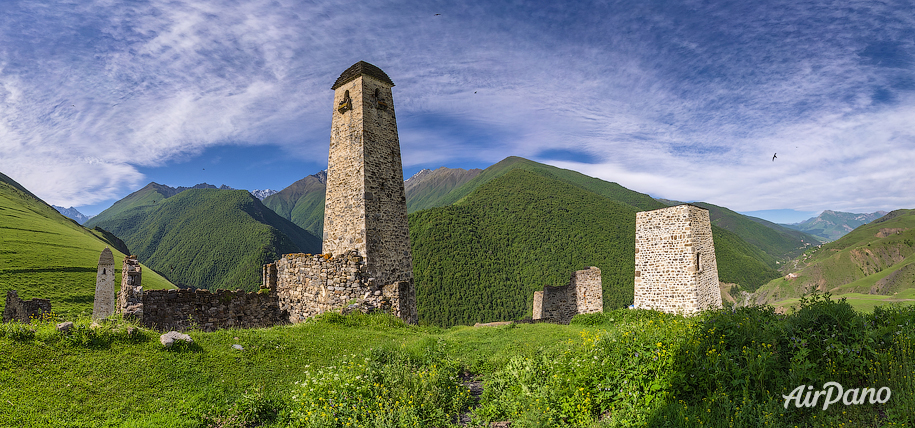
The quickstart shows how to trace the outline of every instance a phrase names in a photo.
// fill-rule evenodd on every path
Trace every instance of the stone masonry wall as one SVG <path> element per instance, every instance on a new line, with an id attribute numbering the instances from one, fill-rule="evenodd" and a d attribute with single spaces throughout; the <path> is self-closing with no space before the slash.
<path id="1" fill-rule="evenodd" d="M 41 318 L 43 314 L 51 312 L 51 304 L 49 299 L 34 298 L 29 300 L 20 299 L 16 290 L 9 290 L 6 297 L 4 310 L 2 320 L 4 323 L 12 321 L 18 321 L 24 323 L 30 323 L 32 319 L 37 319 Z"/>
<path id="2" fill-rule="evenodd" d="M 685 204 L 678 206 L 636 213 L 636 237 L 634 306 L 638 308 L 659 310 L 664 312 L 691 314 L 705 309 L 722 307 L 713 241 L 708 211 L 696 206 Z"/>
<path id="3" fill-rule="evenodd" d="M 334 96 L 328 164 L 323 241 L 323 252 L 335 257 L 295 255 L 277 261 L 278 287 L 282 307 L 289 308 L 291 321 L 295 322 L 322 312 L 356 304 L 364 306 L 362 310 L 388 310 L 411 324 L 416 322 L 415 294 L 401 158 L 392 91 L 393 83 L 383 71 L 373 65 L 360 61 L 342 73 L 333 86 Z M 360 258 L 358 263 L 349 260 L 354 257 Z"/>
<path id="4" fill-rule="evenodd" d="M 323 244 L 323 253 L 338 255 L 350 250 L 355 250 L 366 258 L 366 274 L 381 284 L 391 284 L 401 281 L 412 281 L 412 261 L 409 238 L 401 156 L 390 80 L 376 67 L 359 62 L 340 76 L 355 76 L 348 80 L 338 80 L 335 89 L 328 167 Z"/>
<path id="5" fill-rule="evenodd" d="M 208 290 L 168 289 L 170 290 L 148 290 L 143 293 L 143 325 L 160 330 L 185 330 L 196 327 L 206 331 L 227 328 L 244 328 L 263 327 L 287 323 L 287 313 L 280 310 L 275 289 L 249 293 L 242 290 L 217 290 L 212 292 Z"/>
<path id="6" fill-rule="evenodd" d="M 123 263 L 122 282 L 117 301 L 118 312 L 123 317 L 138 320 L 145 326 L 160 330 L 185 330 L 196 327 L 206 331 L 211 331 L 223 328 L 239 328 L 262 327 L 287 323 L 289 315 L 280 309 L 276 289 L 262 289 L 258 292 L 248 293 L 241 290 L 232 291 L 222 290 L 211 292 L 207 290 L 170 289 L 166 290 L 142 290 L 142 269 L 135 256 L 126 256 Z"/>
<path id="7" fill-rule="evenodd" d="M 545 286 L 543 291 L 534 292 L 533 313 L 534 320 L 546 319 L 565 324 L 569 323 L 575 314 L 603 312 L 601 272 L 599 268 L 594 267 L 574 272 L 571 277 L 569 284 L 557 287 Z"/>
<path id="8" fill-rule="evenodd" d="M 280 309 L 288 312 L 288 321 L 296 323 L 324 312 L 340 309 L 360 310 L 366 312 L 377 310 L 389 312 L 409 323 L 416 323 L 416 315 L 413 285 L 412 281 L 400 281 L 390 284 L 379 284 L 372 278 L 367 278 L 366 262 L 354 249 L 338 256 L 302 254 L 287 254 L 273 265 L 265 266 L 265 287 L 276 286 Z M 274 269 L 277 275 L 270 275 Z"/>

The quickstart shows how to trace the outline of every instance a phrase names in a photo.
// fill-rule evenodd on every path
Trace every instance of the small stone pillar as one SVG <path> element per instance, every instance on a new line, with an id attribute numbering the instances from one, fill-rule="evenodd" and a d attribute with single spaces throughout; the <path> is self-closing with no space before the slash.
<path id="1" fill-rule="evenodd" d="M 119 313 L 125 318 L 135 318 L 139 320 L 143 320 L 143 288 L 141 284 L 142 272 L 135 255 L 125 256 L 123 264 L 122 275 L 122 282 L 117 305 Z"/>
<path id="2" fill-rule="evenodd" d="M 98 264 L 94 303 L 92 318 L 94 320 L 98 320 L 106 318 L 115 313 L 115 300 L 114 279 L 115 275 L 113 255 L 110 249 L 106 247 L 101 253 Z"/>

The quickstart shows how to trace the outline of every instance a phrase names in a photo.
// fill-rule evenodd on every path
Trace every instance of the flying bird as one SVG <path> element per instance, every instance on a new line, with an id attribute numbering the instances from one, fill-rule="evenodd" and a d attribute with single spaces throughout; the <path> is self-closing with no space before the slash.
<path id="1" fill-rule="evenodd" d="M 773 161 L 778 157 L 776 156 L 777 154 L 776 152 L 773 156 L 772 161 Z"/>
<path id="2" fill-rule="evenodd" d="M 436 13 L 436 14 L 433 15 L 435 16 L 441 16 L 441 14 L 440 13 Z"/>

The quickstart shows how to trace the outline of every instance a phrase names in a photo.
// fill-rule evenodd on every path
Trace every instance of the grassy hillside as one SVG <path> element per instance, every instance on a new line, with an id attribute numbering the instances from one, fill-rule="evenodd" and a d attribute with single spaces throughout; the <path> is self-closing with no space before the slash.
<path id="1" fill-rule="evenodd" d="M 556 286 L 566 284 L 572 271 L 595 265 L 602 270 L 605 309 L 620 308 L 632 303 L 633 291 L 635 208 L 557 179 L 548 171 L 534 171 L 516 168 L 480 186 L 459 204 L 416 212 L 409 215 L 419 317 L 421 321 L 444 325 L 517 319 L 531 315 L 532 293 L 545 285 Z M 739 283 L 742 287 L 752 289 L 779 274 L 758 260 L 761 252 L 723 229 L 713 227 L 720 277 L 723 282 Z"/>
<path id="2" fill-rule="evenodd" d="M 795 299 L 809 290 L 816 289 L 842 295 L 850 293 L 887 296 L 879 299 L 870 298 L 865 300 L 876 300 L 891 301 L 910 297 L 915 286 L 911 267 L 915 260 L 915 210 L 897 210 L 871 223 L 861 226 L 839 239 L 811 250 L 799 260 L 796 279 L 779 278 L 768 283 L 757 292 L 756 301 L 782 304 L 788 299 Z"/>
<path id="3" fill-rule="evenodd" d="M 441 167 L 435 170 L 423 170 L 405 181 L 405 194 L 407 201 L 407 212 L 411 213 L 420 210 L 434 207 L 443 206 L 442 200 L 447 194 L 471 180 L 481 173 L 482 169 L 474 169 L 466 170 L 458 168 L 451 168 Z"/>
<path id="4" fill-rule="evenodd" d="M 211 289 L 256 289 L 261 280 L 261 265 L 275 261 L 281 254 L 299 252 L 319 253 L 321 244 L 320 240 L 267 208 L 245 190 L 191 189 L 157 201 L 154 206 L 136 206 L 98 224 L 122 239 L 142 261 L 160 272 L 176 284 Z"/>
<path id="5" fill-rule="evenodd" d="M 97 266 L 100 253 L 106 246 L 111 248 L 115 260 L 116 284 L 120 283 L 121 262 L 126 255 L 115 244 L 114 237 L 107 236 L 102 232 L 88 230 L 62 215 L 9 178 L 0 173 L 0 291 L 5 299 L 6 290 L 15 289 L 21 298 L 49 298 L 55 312 L 63 314 L 91 313 L 94 297 Z M 166 279 L 147 268 L 144 273 L 143 284 L 146 289 L 175 288 Z M 0 311 L 5 301 L 0 297 Z"/>
<path id="6" fill-rule="evenodd" d="M 318 237 L 323 237 L 324 206 L 326 189 L 326 170 L 297 181 L 279 192 L 264 199 L 263 204 L 281 216 Z"/>

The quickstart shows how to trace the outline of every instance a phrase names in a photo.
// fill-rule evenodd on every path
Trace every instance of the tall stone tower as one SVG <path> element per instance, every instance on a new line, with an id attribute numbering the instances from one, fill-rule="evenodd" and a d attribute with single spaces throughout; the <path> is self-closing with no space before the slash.
<path id="1" fill-rule="evenodd" d="M 708 210 L 693 205 L 685 204 L 636 214 L 634 307 L 638 308 L 659 310 L 664 312 L 690 314 L 706 309 L 720 308 L 722 304 L 718 280 L 717 266 Z"/>
<path id="2" fill-rule="evenodd" d="M 115 313 L 115 299 L 114 280 L 115 276 L 113 255 L 110 249 L 106 247 L 101 253 L 98 264 L 97 277 L 92 318 L 94 320 L 104 319 Z"/>
<path id="3" fill-rule="evenodd" d="M 355 250 L 365 258 L 367 278 L 374 278 L 375 285 L 381 286 L 407 280 L 412 284 L 412 263 L 400 151 L 392 92 L 393 82 L 380 68 L 361 60 L 343 72 L 332 87 L 334 91 L 333 115 L 328 164 L 323 241 L 323 252 L 335 255 L 342 254 L 348 250 Z"/>

